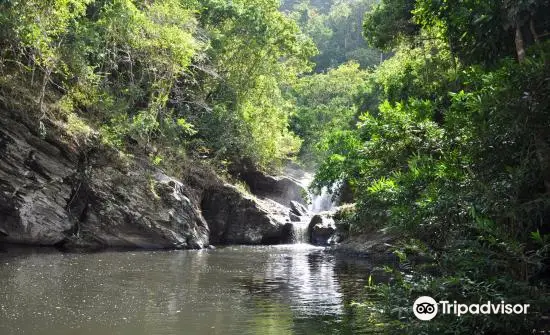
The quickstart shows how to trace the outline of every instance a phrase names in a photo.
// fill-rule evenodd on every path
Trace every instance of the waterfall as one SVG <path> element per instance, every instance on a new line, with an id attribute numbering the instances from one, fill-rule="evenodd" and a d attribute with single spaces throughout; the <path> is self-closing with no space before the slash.
<path id="1" fill-rule="evenodd" d="M 307 233 L 309 222 L 310 221 L 303 221 L 301 222 L 292 222 L 293 231 L 292 232 L 292 240 L 293 244 L 301 244 L 308 243 L 309 241 L 308 235 Z"/>
<path id="2" fill-rule="evenodd" d="M 307 190 L 310 203 L 307 207 L 308 214 L 300 217 L 301 221 L 297 222 L 291 222 L 292 228 L 292 244 L 305 244 L 309 243 L 308 228 L 311 219 L 313 215 L 321 212 L 330 210 L 336 205 L 326 187 L 322 188 L 320 194 L 317 195 L 310 192 L 309 187 L 313 181 L 313 174 L 305 171 L 298 167 L 286 166 L 284 175 L 295 181 L 306 190 Z"/>
<path id="3" fill-rule="evenodd" d="M 332 196 L 324 186 L 319 195 L 309 194 L 311 199 L 311 203 L 308 209 L 313 213 L 317 213 L 325 211 L 331 210 L 335 205 L 333 201 Z"/>
<path id="4" fill-rule="evenodd" d="M 311 202 L 307 209 L 314 214 L 332 209 L 335 205 L 331 195 L 326 187 L 323 187 L 319 195 L 312 194 L 309 190 L 310 185 L 313 181 L 314 175 L 299 168 L 293 168 L 287 166 L 285 169 L 285 175 L 295 180 L 303 187 L 308 191 L 308 195 Z"/>

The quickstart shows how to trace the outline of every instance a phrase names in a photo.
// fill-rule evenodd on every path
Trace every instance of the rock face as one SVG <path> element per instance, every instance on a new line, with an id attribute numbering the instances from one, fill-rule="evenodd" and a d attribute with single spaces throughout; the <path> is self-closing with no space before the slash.
<path id="1" fill-rule="evenodd" d="M 311 244 L 324 246 L 329 245 L 329 242 L 336 231 L 335 223 L 332 217 L 330 212 L 325 212 L 314 215 L 311 220 L 308 227 L 308 235 L 310 239 Z"/>
<path id="2" fill-rule="evenodd" d="M 284 177 L 280 176 L 276 177 L 267 175 L 257 171 L 247 171 L 241 172 L 240 176 L 247 184 L 253 194 L 270 199 L 284 206 L 289 206 L 291 200 L 302 204 L 306 204 L 304 196 L 308 191 L 296 181 L 288 177 Z"/>
<path id="3" fill-rule="evenodd" d="M 302 217 L 295 214 L 296 213 L 290 212 L 289 215 L 290 221 L 293 222 L 300 222 L 302 221 Z"/>
<path id="4" fill-rule="evenodd" d="M 198 248 L 208 245 L 209 230 L 198 208 L 190 200 L 184 185 L 144 163 L 134 160 L 126 164 L 115 164 L 107 158 L 118 153 L 104 148 L 84 151 L 68 143 L 55 142 L 61 137 L 55 125 L 49 124 L 48 129 L 53 133 L 50 138 L 42 139 L 30 130 L 39 128 L 26 126 L 31 122 L 19 116 L 0 111 L 0 213 L 0 242 L 40 245 L 56 245 L 98 247 L 169 248 Z"/>
<path id="5" fill-rule="evenodd" d="M 119 247 L 164 248 L 202 248 L 208 245 L 209 229 L 198 207 L 192 203 L 182 183 L 159 172 L 149 171 L 136 166 L 126 171 L 120 171 L 111 167 L 102 167 L 93 172 L 90 179 L 81 185 L 81 190 L 73 196 L 74 201 L 70 206 L 71 213 L 77 213 L 80 217 L 76 227 L 79 237 L 102 246 Z"/>
<path id="6" fill-rule="evenodd" d="M 168 176 L 145 160 L 124 156 L 115 150 L 104 146 L 96 139 L 88 140 L 95 143 L 79 143 L 65 132 L 62 125 L 47 123 L 47 138 L 37 135 L 38 121 L 27 118 L 25 113 L 8 113 L 0 106 L 0 244 L 5 243 L 58 246 L 70 248 L 102 248 L 106 247 L 139 248 L 204 248 L 211 243 L 230 244 L 276 244 L 291 240 L 288 224 L 288 209 L 272 200 L 245 195 L 234 187 L 223 183 L 213 172 L 206 172 L 202 169 L 189 167 L 183 182 Z M 291 199 L 302 201 L 301 188 L 289 179 L 257 176 L 257 190 L 269 193 L 272 186 L 278 195 L 274 200 Z"/>
<path id="7" fill-rule="evenodd" d="M 228 185 L 221 185 L 205 191 L 201 205 L 203 214 L 211 229 L 210 239 L 213 244 L 276 244 L 288 240 L 288 227 L 285 228 L 285 208 L 275 203 L 256 199 L 251 196 L 243 196 L 235 187 Z"/>
<path id="8" fill-rule="evenodd" d="M 295 201 L 291 201 L 290 203 L 290 207 L 289 216 L 291 222 L 301 222 L 308 221 L 310 218 L 312 214 L 305 206 L 300 203 Z"/>
<path id="9" fill-rule="evenodd" d="M 290 213 L 295 215 L 299 217 L 306 217 L 311 215 L 310 211 L 302 204 L 296 201 L 291 201 L 290 204 Z"/>
<path id="10" fill-rule="evenodd" d="M 69 180 L 75 172 L 75 165 L 55 146 L 34 136 L 24 124 L 16 122 L 2 114 L 0 120 L 0 228 L 3 232 L 0 236 L 0 241 L 20 243 L 52 245 L 61 241 L 65 238 L 65 232 L 72 228 L 73 224 L 65 207 L 69 199 L 72 187 Z"/>

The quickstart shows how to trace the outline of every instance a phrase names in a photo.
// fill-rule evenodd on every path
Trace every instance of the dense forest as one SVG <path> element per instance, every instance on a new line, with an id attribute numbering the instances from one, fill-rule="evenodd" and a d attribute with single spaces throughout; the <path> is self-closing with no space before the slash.
<path id="1" fill-rule="evenodd" d="M 359 87 L 355 103 L 356 109 L 337 125 L 333 122 L 319 147 L 322 157 L 316 177 L 316 186 L 346 185 L 356 204 L 356 213 L 352 214 L 347 227 L 351 235 L 371 232 L 383 228 L 402 236 L 397 253 L 410 272 L 392 285 L 372 288 L 369 297 L 384 302 L 359 304 L 390 333 L 467 333 L 516 334 L 530 332 L 547 319 L 543 314 L 548 310 L 549 202 L 550 141 L 549 122 L 550 64 L 548 60 L 550 20 L 550 5 L 548 1 L 461 2 L 384 0 L 367 13 L 364 20 L 364 35 L 371 46 L 393 53 L 392 57 L 354 81 Z M 421 294 L 453 300 L 483 301 L 494 300 L 529 301 L 536 309 L 524 317 L 470 315 L 457 318 L 440 318 L 437 322 L 415 323 L 401 307 Z M 434 261 L 415 265 L 414 256 L 429 256 Z M 314 108 L 302 113 L 298 118 L 306 120 L 308 113 L 323 116 Z"/>
<path id="2" fill-rule="evenodd" d="M 200 162 L 224 175 L 245 166 L 272 173 L 292 162 L 316 171 L 313 189 L 329 188 L 336 199 L 356 205 L 345 212 L 338 228 L 348 236 L 359 236 L 381 231 L 399 237 L 392 251 L 400 258 L 400 267 L 385 269 L 396 279 L 390 284 L 371 283 L 365 290 L 365 300 L 354 303 L 358 313 L 382 333 L 409 334 L 521 334 L 548 327 L 550 260 L 550 4 L 549 0 L 465 1 L 415 0 L 295 0 L 291 1 L 265 0 L 69 0 L 28 1 L 0 0 L 0 105 L 34 120 L 36 134 L 47 138 L 54 126 L 64 128 L 78 147 L 99 141 L 125 155 L 143 156 L 154 165 L 178 175 L 183 166 Z M 512 301 L 533 306 L 527 316 L 489 315 L 442 316 L 428 323 L 415 319 L 409 303 L 422 294 L 451 301 Z"/>
<path id="3" fill-rule="evenodd" d="M 0 17 L 2 50 L 1 61 L 3 97 L 33 97 L 28 103 L 39 105 L 41 131 L 47 132 L 46 120 L 64 120 L 68 128 L 83 140 L 95 130 L 100 131 L 101 139 L 124 150 L 144 148 L 152 160 L 159 163 L 194 154 L 215 158 L 217 162 L 248 160 L 267 169 L 299 148 L 300 140 L 286 129 L 291 106 L 283 91 L 298 75 L 311 68 L 310 58 L 316 50 L 309 38 L 301 33 L 296 23 L 278 11 L 279 4 L 275 1 L 125 1 L 3 1 Z"/>

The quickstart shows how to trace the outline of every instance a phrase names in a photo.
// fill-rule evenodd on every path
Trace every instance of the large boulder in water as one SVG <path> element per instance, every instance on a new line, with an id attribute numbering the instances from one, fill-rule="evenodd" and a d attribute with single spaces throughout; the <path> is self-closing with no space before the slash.
<path id="1" fill-rule="evenodd" d="M 288 240 L 288 227 L 286 227 L 286 208 L 268 200 L 261 200 L 249 195 L 244 194 L 232 185 L 224 184 L 206 190 L 201 203 L 203 214 L 211 230 L 210 241 L 215 244 L 275 244 L 282 243 Z"/>
<path id="2" fill-rule="evenodd" d="M 75 205 L 71 206 L 72 210 L 77 209 L 77 213 L 81 212 L 78 227 L 80 236 L 92 236 L 94 240 L 105 246 L 124 247 L 157 248 L 188 248 L 196 249 L 206 247 L 209 243 L 209 229 L 198 207 L 190 199 L 189 193 L 182 183 L 158 171 L 145 171 L 136 166 L 125 174 L 112 167 L 105 167 L 95 170 L 88 182 L 81 186 L 82 191 L 75 197 Z"/>
<path id="3" fill-rule="evenodd" d="M 308 227 L 308 234 L 311 244 L 318 245 L 329 245 L 329 242 L 335 233 L 336 232 L 336 228 L 334 220 L 332 217 L 332 213 L 328 212 L 325 212 L 314 215 L 311 220 Z"/>

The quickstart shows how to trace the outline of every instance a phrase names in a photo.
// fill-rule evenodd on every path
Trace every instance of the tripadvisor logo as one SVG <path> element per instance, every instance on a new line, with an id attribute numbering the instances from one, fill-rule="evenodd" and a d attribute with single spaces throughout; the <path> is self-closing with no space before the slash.
<path id="1" fill-rule="evenodd" d="M 413 305 L 413 311 L 416 317 L 421 320 L 426 321 L 433 319 L 438 313 L 439 309 L 439 305 L 441 305 L 441 312 L 444 314 L 454 314 L 459 317 L 465 314 L 527 314 L 528 309 L 531 305 L 527 304 L 507 304 L 503 301 L 494 305 L 490 300 L 483 304 L 461 304 L 456 301 L 452 303 L 448 301 L 441 301 L 437 302 L 432 298 L 428 296 L 423 296 L 416 299 Z"/>
<path id="2" fill-rule="evenodd" d="M 428 296 L 422 296 L 415 300 L 413 307 L 413 311 L 416 317 L 421 320 L 426 321 L 433 319 L 437 315 L 438 311 L 438 305 L 436 301 L 432 298 Z"/>

